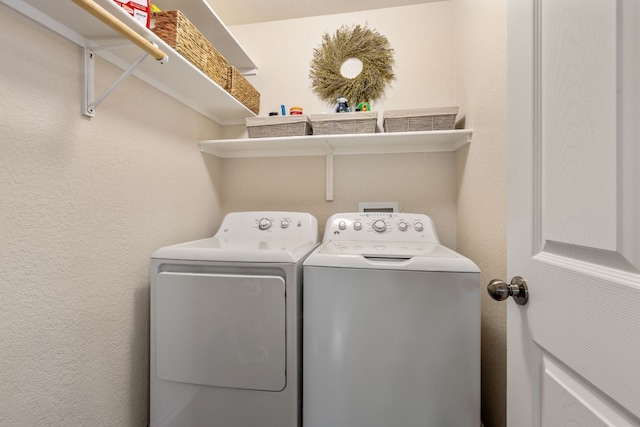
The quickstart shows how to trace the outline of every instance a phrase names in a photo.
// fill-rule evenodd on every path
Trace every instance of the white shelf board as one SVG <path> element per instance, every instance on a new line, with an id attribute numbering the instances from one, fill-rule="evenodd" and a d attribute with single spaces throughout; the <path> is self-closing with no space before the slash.
<path id="1" fill-rule="evenodd" d="M 418 132 L 361 134 L 329 135 L 314 135 L 294 137 L 260 138 L 216 140 L 199 141 L 201 152 L 224 158 L 276 157 L 326 155 L 328 154 L 339 155 L 432 152 L 454 151 L 471 141 L 472 130 L 468 129 L 457 130 Z"/>
<path id="2" fill-rule="evenodd" d="M 149 56 L 136 69 L 133 74 L 142 80 L 200 113 L 223 125 L 245 124 L 245 118 L 256 115 L 239 102 L 150 31 L 134 19 L 112 0 L 95 0 L 98 4 L 122 21 L 146 39 L 157 44 L 168 56 L 170 60 L 164 65 Z M 97 54 L 124 70 L 142 54 L 141 50 L 127 41 L 117 33 L 71 1 L 33 0 L 0 0 L 0 2 L 9 6 L 83 47 L 95 47 L 100 45 L 124 43 L 122 48 L 96 51 Z M 255 71 L 255 66 L 222 23 L 204 0 L 193 0 L 187 1 L 169 0 L 162 3 L 182 10 L 199 27 L 206 29 L 203 32 L 228 61 L 238 69 Z"/>
<path id="3" fill-rule="evenodd" d="M 299 137 L 275 138 L 258 138 L 240 139 L 220 140 L 200 141 L 199 144 L 202 152 L 223 158 L 272 157 L 306 156 L 315 155 L 326 155 L 330 149 L 324 138 L 320 138 L 312 136 L 301 136 Z"/>

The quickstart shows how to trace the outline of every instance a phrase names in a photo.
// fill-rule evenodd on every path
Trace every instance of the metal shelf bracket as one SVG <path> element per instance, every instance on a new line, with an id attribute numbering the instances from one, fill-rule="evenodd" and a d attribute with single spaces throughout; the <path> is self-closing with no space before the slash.
<path id="1" fill-rule="evenodd" d="M 102 7 L 92 0 L 72 0 L 72 1 L 108 26 L 126 38 L 145 52 L 97 99 L 94 98 L 95 71 L 94 70 L 95 52 L 100 50 L 118 48 L 125 46 L 122 44 L 116 44 L 92 47 L 85 47 L 85 84 L 83 114 L 90 117 L 94 117 L 97 106 L 104 101 L 109 94 L 132 73 L 135 69 L 148 55 L 152 56 L 162 64 L 168 62 L 168 56 L 154 43 L 149 42 L 143 37 Z"/>
<path id="2" fill-rule="evenodd" d="M 108 88 L 96 100 L 95 95 L 95 69 L 94 65 L 95 59 L 95 51 L 108 48 L 121 47 L 121 45 L 113 45 L 109 46 L 105 46 L 88 48 L 84 48 L 85 60 L 85 76 L 84 99 L 82 114 L 90 117 L 94 117 L 96 108 L 122 83 L 149 54 L 144 53 L 134 61 L 128 69 Z"/>

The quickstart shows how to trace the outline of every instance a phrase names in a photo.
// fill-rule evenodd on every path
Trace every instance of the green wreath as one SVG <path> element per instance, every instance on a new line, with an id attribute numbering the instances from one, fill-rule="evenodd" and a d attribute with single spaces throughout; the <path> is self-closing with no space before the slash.
<path id="1" fill-rule="evenodd" d="M 313 90 L 324 101 L 330 104 L 335 104 L 337 97 L 345 97 L 352 105 L 356 105 L 360 100 L 374 101 L 383 95 L 386 85 L 395 77 L 393 71 L 393 51 L 387 39 L 376 31 L 357 25 L 350 29 L 346 26 L 340 27 L 333 36 L 324 33 L 321 45 L 313 51 L 309 77 L 312 81 Z M 362 71 L 353 78 L 344 77 L 341 73 L 341 66 L 349 58 L 354 58 L 362 61 Z"/>

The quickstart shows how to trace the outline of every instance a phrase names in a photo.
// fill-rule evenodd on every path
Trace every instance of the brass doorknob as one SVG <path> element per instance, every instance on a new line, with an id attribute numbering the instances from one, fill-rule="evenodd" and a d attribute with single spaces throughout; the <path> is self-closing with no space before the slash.
<path id="1" fill-rule="evenodd" d="M 524 279 L 519 276 L 514 276 L 509 284 L 504 281 L 499 279 L 492 279 L 487 286 L 487 291 L 492 298 L 498 301 L 504 301 L 510 296 L 512 296 L 518 305 L 525 305 L 528 301 L 528 288 Z"/>

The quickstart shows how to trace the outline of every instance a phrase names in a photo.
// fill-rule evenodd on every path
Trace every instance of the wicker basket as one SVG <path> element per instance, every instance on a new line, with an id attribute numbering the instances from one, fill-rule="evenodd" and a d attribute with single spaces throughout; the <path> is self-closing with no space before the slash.
<path id="1" fill-rule="evenodd" d="M 256 114 L 259 114 L 260 102 L 260 94 L 245 78 L 235 67 L 229 65 L 228 70 L 227 79 L 225 89 L 233 96 L 244 105 Z"/>
<path id="2" fill-rule="evenodd" d="M 246 118 L 246 122 L 249 138 L 277 137 L 302 136 L 311 134 L 311 129 L 308 116 L 304 115 L 291 115 L 289 116 L 259 117 L 250 117 Z"/>
<path id="3" fill-rule="evenodd" d="M 414 109 L 385 111 L 383 118 L 383 126 L 385 132 L 400 132 L 421 131 L 450 130 L 454 128 L 455 120 L 458 111 L 458 107 L 446 107 L 444 108 Z"/>
<path id="4" fill-rule="evenodd" d="M 377 112 L 355 112 L 351 113 L 312 114 L 310 117 L 314 135 L 352 134 L 375 133 L 377 125 Z"/>
<path id="5" fill-rule="evenodd" d="M 227 70 L 228 64 L 226 60 L 187 18 L 183 13 L 177 10 L 171 11 L 163 11 L 152 14 L 155 20 L 155 26 L 152 30 L 154 33 L 211 79 L 223 88 L 225 88 L 227 79 Z"/>

